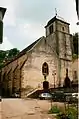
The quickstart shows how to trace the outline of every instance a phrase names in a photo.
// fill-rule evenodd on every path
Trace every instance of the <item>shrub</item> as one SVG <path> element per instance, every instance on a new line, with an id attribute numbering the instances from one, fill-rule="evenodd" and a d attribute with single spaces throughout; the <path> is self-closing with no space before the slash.
<path id="1" fill-rule="evenodd" d="M 66 119 L 64 118 L 68 119 L 66 114 L 62 112 L 61 112 L 59 113 L 58 113 L 56 118 L 59 119 Z"/>
<path id="2" fill-rule="evenodd" d="M 78 116 L 78 111 L 76 107 L 70 107 L 69 110 L 68 108 L 66 112 L 69 118 L 70 119 L 78 119 L 77 114 Z"/>
<path id="3" fill-rule="evenodd" d="M 57 115 L 57 119 L 78 119 L 78 111 L 76 107 L 68 107 L 70 108 L 66 110 L 66 114 L 62 112 L 58 113 Z"/>
<path id="4" fill-rule="evenodd" d="M 55 105 L 53 106 L 52 107 L 49 111 L 49 113 L 59 113 L 60 111 L 60 109 Z"/>

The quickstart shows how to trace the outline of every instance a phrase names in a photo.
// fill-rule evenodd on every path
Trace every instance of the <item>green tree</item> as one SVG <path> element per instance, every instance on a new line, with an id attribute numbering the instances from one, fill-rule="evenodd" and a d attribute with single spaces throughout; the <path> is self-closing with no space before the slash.
<path id="1" fill-rule="evenodd" d="M 73 34 L 73 44 L 74 50 L 74 54 L 77 54 L 78 56 L 78 33 L 74 33 L 76 34 Z"/>
<path id="2" fill-rule="evenodd" d="M 10 52 L 7 53 L 8 57 L 7 55 L 8 58 L 12 58 L 18 54 L 19 52 L 20 51 L 16 48 L 14 48 L 8 51 Z"/>
<path id="3" fill-rule="evenodd" d="M 12 48 L 14 49 L 6 50 L 7 51 L 0 50 L 0 67 L 1 69 L 4 65 L 4 63 L 6 60 L 10 60 L 14 57 L 17 56 L 20 51 L 16 48 Z"/>

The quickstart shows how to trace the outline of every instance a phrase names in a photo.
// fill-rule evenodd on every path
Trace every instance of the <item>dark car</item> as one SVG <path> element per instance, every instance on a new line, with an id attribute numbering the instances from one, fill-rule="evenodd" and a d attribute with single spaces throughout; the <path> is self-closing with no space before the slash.
<path id="1" fill-rule="evenodd" d="M 65 93 L 65 101 L 70 103 L 70 104 L 74 103 L 78 103 L 78 94 L 74 93 Z"/>
<path id="2" fill-rule="evenodd" d="M 53 101 L 58 101 L 62 102 L 65 101 L 66 96 L 65 95 L 63 91 L 54 91 L 56 92 L 52 93 L 52 97 Z"/>
<path id="3" fill-rule="evenodd" d="M 72 93 L 72 96 L 70 96 L 69 101 L 71 103 L 78 103 L 78 93 Z"/>

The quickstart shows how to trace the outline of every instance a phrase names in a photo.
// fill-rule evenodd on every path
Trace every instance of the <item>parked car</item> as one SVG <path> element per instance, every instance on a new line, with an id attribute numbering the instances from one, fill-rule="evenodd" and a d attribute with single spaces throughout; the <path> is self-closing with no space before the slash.
<path id="1" fill-rule="evenodd" d="M 78 103 L 79 95 L 79 93 L 72 93 L 72 100 L 71 101 L 75 103 Z"/>
<path id="2" fill-rule="evenodd" d="M 72 93 L 72 97 L 74 97 L 79 98 L 79 93 Z"/>
<path id="3" fill-rule="evenodd" d="M 66 96 L 66 102 L 73 103 L 78 103 L 78 94 L 76 93 L 67 93 L 65 94 Z"/>
<path id="4" fill-rule="evenodd" d="M 39 96 L 40 99 L 52 99 L 52 95 L 49 93 L 41 93 Z"/>
<path id="5" fill-rule="evenodd" d="M 52 93 L 52 97 L 53 101 L 62 101 L 60 102 L 65 101 L 65 95 L 63 91 L 56 91 Z"/>
<path id="6" fill-rule="evenodd" d="M 21 96 L 17 93 L 15 93 L 11 95 L 13 96 L 11 97 L 15 98 L 19 98 Z"/>

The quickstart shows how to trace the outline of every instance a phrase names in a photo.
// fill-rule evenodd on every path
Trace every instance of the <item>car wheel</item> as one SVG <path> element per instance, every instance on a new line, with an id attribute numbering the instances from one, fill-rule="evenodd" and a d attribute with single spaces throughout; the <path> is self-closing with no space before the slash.
<path id="1" fill-rule="evenodd" d="M 44 100 L 45 100 L 44 96 L 43 99 Z"/>
<path id="2" fill-rule="evenodd" d="M 41 100 L 42 100 L 41 96 L 40 99 Z"/>

